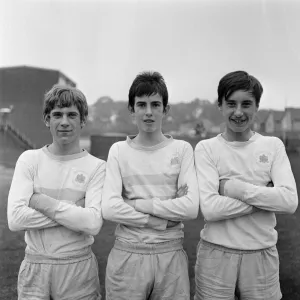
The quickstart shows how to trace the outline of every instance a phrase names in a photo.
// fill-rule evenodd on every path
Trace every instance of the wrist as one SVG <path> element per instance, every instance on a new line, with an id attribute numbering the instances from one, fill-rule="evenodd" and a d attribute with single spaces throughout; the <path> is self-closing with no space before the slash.
<path id="1" fill-rule="evenodd" d="M 37 206 L 39 201 L 39 197 L 38 194 L 34 193 L 31 197 L 29 201 L 28 206 L 31 208 L 36 209 Z"/>
<path id="2" fill-rule="evenodd" d="M 148 199 L 150 200 L 136 200 L 135 203 L 135 208 L 137 211 L 153 215 L 153 199 Z"/>

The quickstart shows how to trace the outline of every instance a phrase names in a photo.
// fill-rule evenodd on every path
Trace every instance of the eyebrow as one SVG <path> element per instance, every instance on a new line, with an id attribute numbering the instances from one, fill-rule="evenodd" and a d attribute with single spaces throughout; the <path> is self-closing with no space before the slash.
<path id="1" fill-rule="evenodd" d="M 255 102 L 254 100 L 250 99 L 245 99 L 241 101 L 244 102 L 252 102 L 250 103 Z M 237 102 L 237 100 L 231 99 L 225 99 L 225 102 Z"/>
<path id="2" fill-rule="evenodd" d="M 70 111 L 66 113 L 69 114 L 75 114 L 79 115 L 80 114 L 76 111 Z M 60 111 L 51 111 L 51 114 L 57 114 L 57 113 L 61 114 L 64 112 Z"/>
<path id="3" fill-rule="evenodd" d="M 158 103 L 162 104 L 162 101 L 154 100 L 155 101 L 151 101 L 150 104 L 156 103 L 154 104 Z M 136 102 L 136 104 L 141 103 L 143 104 L 147 102 L 145 101 L 140 100 Z"/>

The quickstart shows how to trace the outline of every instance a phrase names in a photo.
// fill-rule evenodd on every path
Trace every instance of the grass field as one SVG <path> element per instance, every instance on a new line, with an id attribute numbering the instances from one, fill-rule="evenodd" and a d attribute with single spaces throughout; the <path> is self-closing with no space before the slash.
<path id="1" fill-rule="evenodd" d="M 6 212 L 6 208 L 7 196 L 13 171 L 12 169 L 5 169 L 0 166 L 0 299 L 11 300 L 17 299 L 16 285 L 18 272 L 20 264 L 24 256 L 24 249 L 25 245 L 23 232 L 10 232 L 7 227 Z M 294 215 L 279 215 L 277 218 L 278 221 L 277 228 L 279 234 L 278 249 L 280 257 L 280 277 L 283 299 L 294 300 L 300 300 L 300 209 L 298 209 Z M 98 260 L 102 287 L 102 295 L 104 295 L 104 280 L 107 257 L 113 244 L 115 224 L 106 221 L 100 233 L 96 238 L 93 246 L 93 250 L 96 255 Z M 193 267 L 195 263 L 196 255 L 196 246 L 199 240 L 199 234 L 200 230 L 203 226 L 203 220 L 200 216 L 199 218 L 185 223 L 185 240 L 184 247 L 189 257 L 189 267 L 191 286 L 191 295 L 194 291 L 194 272 Z M 290 158 L 299 191 L 300 183 L 300 160 L 298 155 L 292 154 Z"/>

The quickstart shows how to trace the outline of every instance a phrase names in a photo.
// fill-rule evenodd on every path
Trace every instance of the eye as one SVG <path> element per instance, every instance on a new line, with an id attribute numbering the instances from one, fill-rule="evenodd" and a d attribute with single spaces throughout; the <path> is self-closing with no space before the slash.
<path id="1" fill-rule="evenodd" d="M 156 107 L 160 107 L 161 105 L 158 101 L 157 103 L 153 103 L 153 106 Z"/>
<path id="2" fill-rule="evenodd" d="M 250 107 L 252 104 L 252 102 L 246 102 L 242 104 L 244 105 L 243 106 L 246 108 Z"/>
<path id="3" fill-rule="evenodd" d="M 145 107 L 145 103 L 139 103 L 141 102 L 137 103 L 137 106 L 140 107 Z"/>
<path id="4" fill-rule="evenodd" d="M 55 118 L 60 118 L 61 116 L 61 114 L 59 113 L 54 113 L 51 115 Z"/>
<path id="5" fill-rule="evenodd" d="M 235 105 L 235 103 L 233 102 L 227 102 L 227 106 L 230 107 L 234 107 Z"/>
<path id="6" fill-rule="evenodd" d="M 71 118 L 75 118 L 79 115 L 76 113 L 70 113 L 69 116 Z"/>

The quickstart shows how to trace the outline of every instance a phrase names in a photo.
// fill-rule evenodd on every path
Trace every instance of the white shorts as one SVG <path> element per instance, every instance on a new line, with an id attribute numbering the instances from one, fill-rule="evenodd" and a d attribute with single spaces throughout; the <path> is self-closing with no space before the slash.
<path id="1" fill-rule="evenodd" d="M 279 258 L 276 246 L 261 250 L 239 250 L 231 249 L 217 245 L 201 240 L 198 245 L 197 250 L 197 259 L 195 269 L 195 295 L 194 300 L 232 300 L 236 299 L 243 300 L 276 300 L 281 299 L 282 295 L 280 290 L 279 275 Z"/>
<path id="2" fill-rule="evenodd" d="M 182 246 L 182 240 L 179 240 L 155 244 L 142 244 L 126 243 L 116 240 L 114 247 L 111 251 L 108 258 L 106 274 L 106 300 L 142 300 L 146 299 L 151 300 L 157 300 L 161 299 L 168 300 L 190 300 L 190 287 L 188 271 L 188 258 Z"/>
<path id="3" fill-rule="evenodd" d="M 100 286 L 98 274 L 98 265 L 95 254 L 91 253 L 75 261 L 66 261 L 54 260 L 42 261 L 39 259 L 35 260 L 34 257 L 29 257 L 27 254 L 21 265 L 18 278 L 18 300 L 36 300 L 45 299 L 74 300 L 78 299 L 83 300 L 101 300 L 100 290 Z"/>

